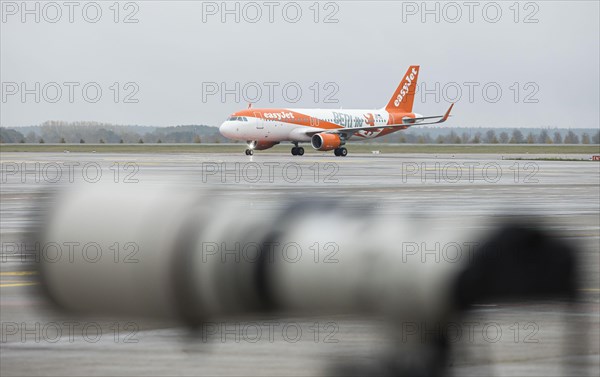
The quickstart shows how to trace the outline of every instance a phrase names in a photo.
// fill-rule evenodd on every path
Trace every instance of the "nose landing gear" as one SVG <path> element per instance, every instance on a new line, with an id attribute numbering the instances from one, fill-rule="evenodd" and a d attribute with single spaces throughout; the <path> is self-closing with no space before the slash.
<path id="1" fill-rule="evenodd" d="M 246 148 L 245 153 L 248 156 L 252 156 L 253 154 L 253 150 L 251 149 L 247 149 Z"/>

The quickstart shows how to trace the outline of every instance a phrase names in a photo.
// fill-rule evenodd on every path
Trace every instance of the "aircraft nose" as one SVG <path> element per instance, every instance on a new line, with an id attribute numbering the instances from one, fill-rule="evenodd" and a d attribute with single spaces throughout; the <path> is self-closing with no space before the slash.
<path id="1" fill-rule="evenodd" d="M 233 124 L 230 122 L 227 121 L 223 123 L 222 124 L 219 128 L 219 132 L 225 137 L 230 137 L 233 133 Z"/>

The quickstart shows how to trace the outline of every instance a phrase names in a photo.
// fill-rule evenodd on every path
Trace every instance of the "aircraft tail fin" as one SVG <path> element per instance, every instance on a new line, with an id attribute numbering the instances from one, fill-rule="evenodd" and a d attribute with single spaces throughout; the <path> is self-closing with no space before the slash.
<path id="1" fill-rule="evenodd" d="M 409 67 L 401 82 L 388 103 L 385 109 L 389 112 L 404 112 L 408 113 L 412 112 L 413 104 L 416 90 L 418 74 L 421 66 L 415 65 Z"/>

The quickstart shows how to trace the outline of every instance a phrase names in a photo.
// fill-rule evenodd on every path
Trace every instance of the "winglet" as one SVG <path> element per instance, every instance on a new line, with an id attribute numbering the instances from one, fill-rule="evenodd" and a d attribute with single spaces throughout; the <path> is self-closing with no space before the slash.
<path id="1" fill-rule="evenodd" d="M 250 109 L 252 107 L 252 103 L 250 101 L 248 104 L 248 107 L 246 108 Z"/>
<path id="2" fill-rule="evenodd" d="M 454 105 L 454 103 L 452 103 L 447 111 L 441 120 L 441 122 L 443 122 L 447 120 L 450 115 L 450 113 Z"/>

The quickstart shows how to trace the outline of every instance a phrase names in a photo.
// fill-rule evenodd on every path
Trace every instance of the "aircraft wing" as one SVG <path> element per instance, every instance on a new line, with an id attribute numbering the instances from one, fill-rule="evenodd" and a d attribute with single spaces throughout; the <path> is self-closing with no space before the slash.
<path id="1" fill-rule="evenodd" d="M 343 128 L 331 129 L 320 131 L 314 131 L 306 132 L 307 135 L 311 136 L 315 134 L 321 133 L 338 134 L 346 134 L 347 137 L 359 131 L 368 130 L 372 131 L 374 130 L 388 128 L 408 128 L 415 125 L 429 125 L 442 123 L 446 121 L 449 117 L 454 104 L 451 104 L 445 115 L 435 116 L 422 117 L 416 118 L 410 118 L 414 121 L 421 120 L 433 119 L 442 118 L 437 121 L 433 122 L 417 123 L 405 123 L 388 125 L 378 126 L 357 127 L 353 128 Z"/>

